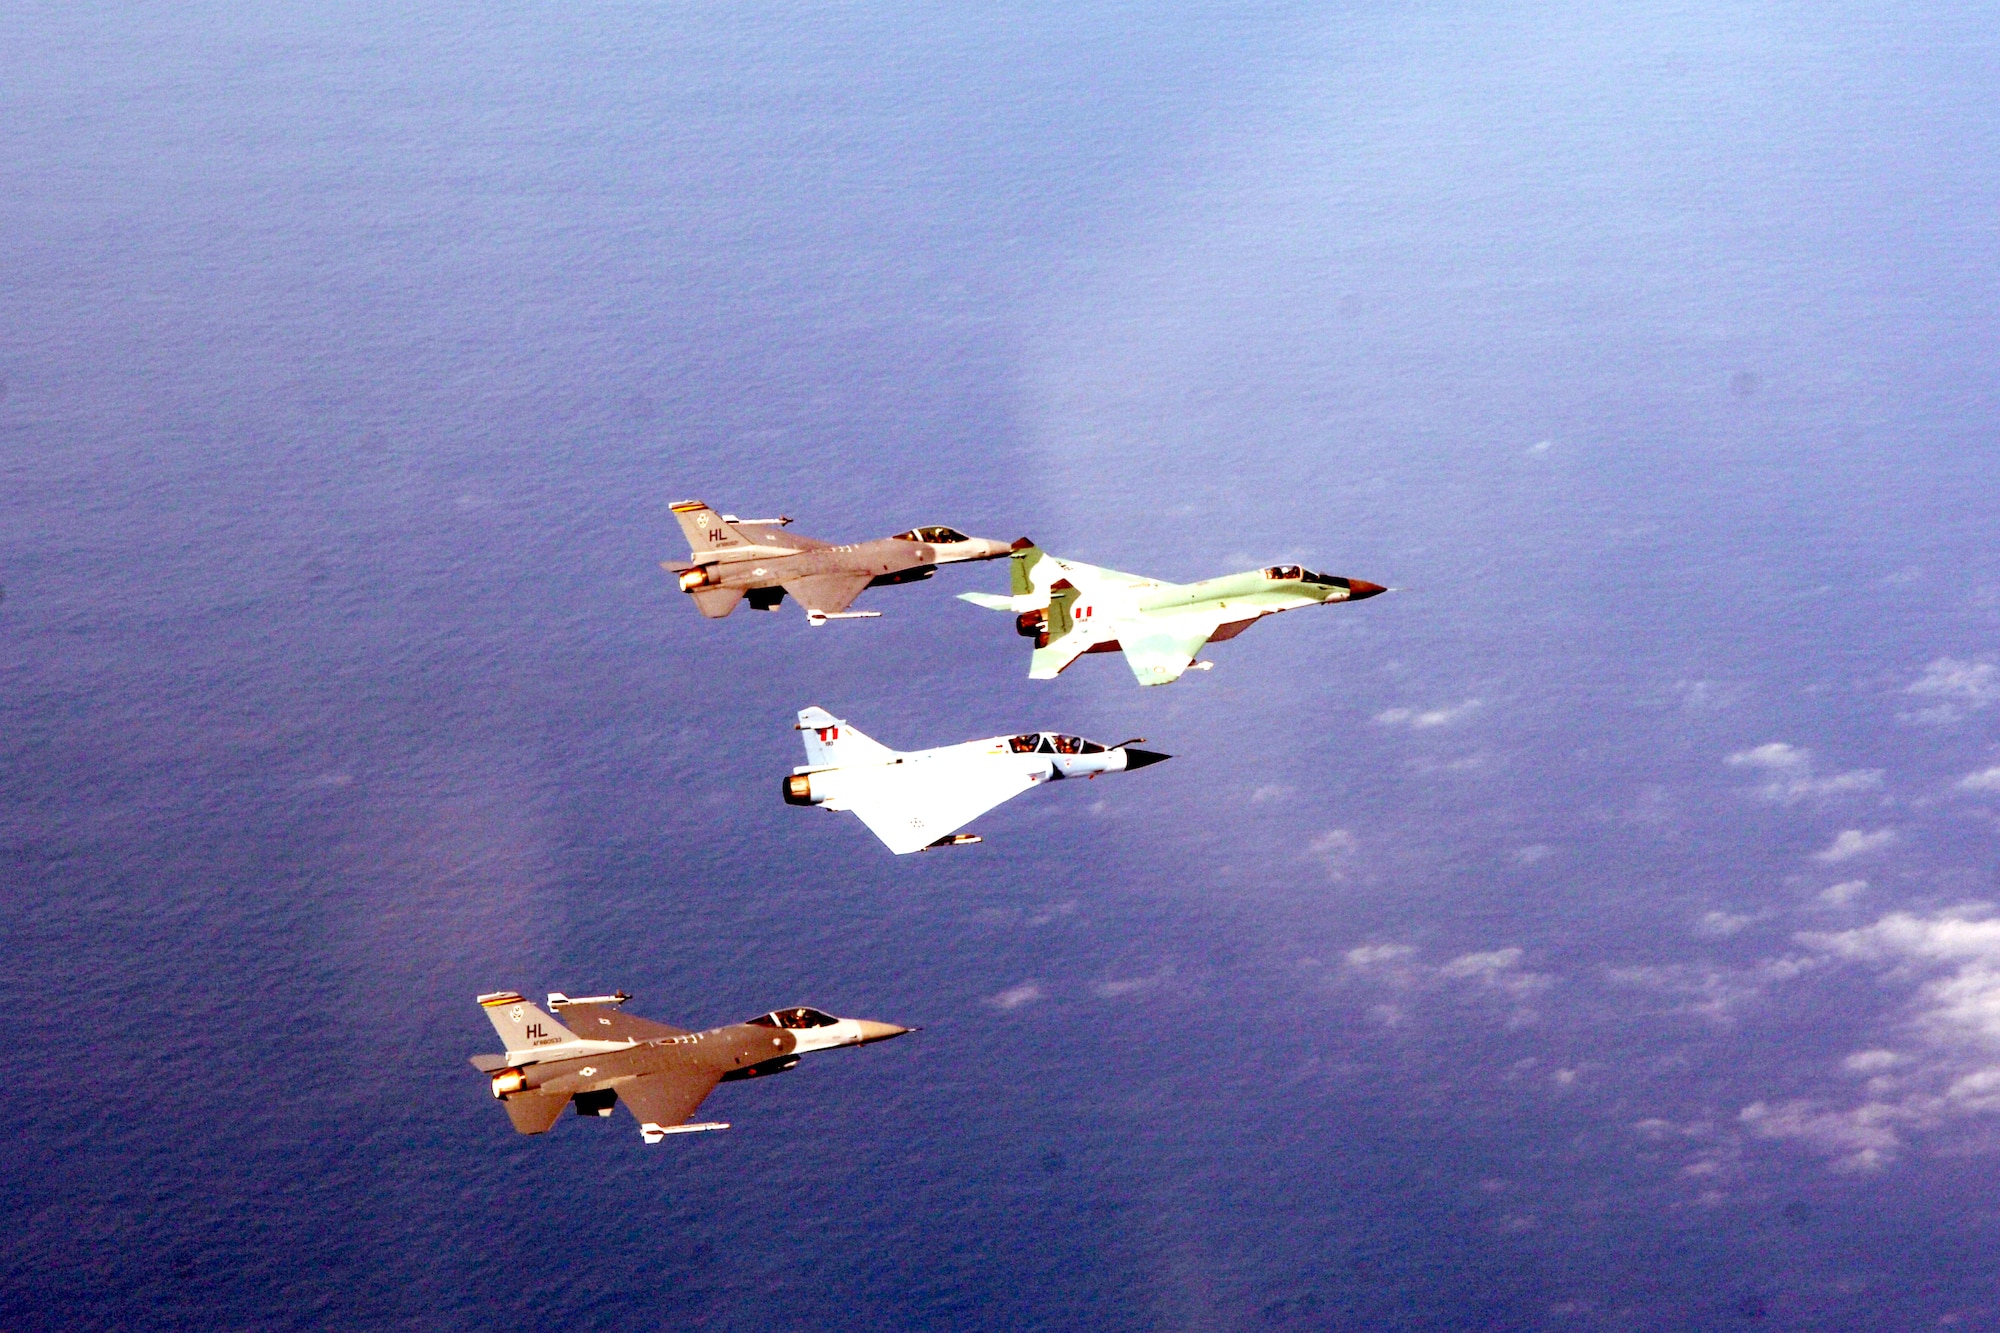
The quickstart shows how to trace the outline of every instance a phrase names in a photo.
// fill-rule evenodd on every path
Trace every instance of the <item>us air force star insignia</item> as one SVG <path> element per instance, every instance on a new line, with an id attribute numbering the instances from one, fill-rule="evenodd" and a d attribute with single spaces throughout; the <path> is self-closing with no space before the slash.
<path id="1" fill-rule="evenodd" d="M 587 1078 L 594 1076 L 597 1072 L 596 1067 L 586 1066 L 579 1071 L 580 1076 Z"/>

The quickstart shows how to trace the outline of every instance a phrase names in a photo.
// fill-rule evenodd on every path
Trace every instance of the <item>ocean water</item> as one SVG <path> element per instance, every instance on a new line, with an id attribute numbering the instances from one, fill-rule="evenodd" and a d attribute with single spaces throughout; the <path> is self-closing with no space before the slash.
<path id="1" fill-rule="evenodd" d="M 16 1013 L 0 1230 L 0 1328 L 1430 1329 L 2000 1328 L 2000 742 L 2000 348 L 2000 17 L 1991 6 L 1557 5 L 730 7 L 608 4 L 16 4 L 0 17 L 0 973 Z M 1172 688 L 1141 691 L 1114 657 L 1035 683 L 1009 624 L 952 596 L 1001 583 L 993 565 L 865 595 L 882 619 L 809 628 L 795 610 L 703 622 L 657 565 L 683 552 L 667 504 L 689 496 L 847 539 L 935 521 L 1173 580 L 1293 559 L 1403 591 L 1261 624 Z M 475 993 L 622 988 L 639 1015 L 703 1027 L 798 1002 L 923 1030 L 713 1095 L 731 1131 L 644 1148 L 626 1114 L 517 1138 L 464 1058 L 493 1044 Z M 1145 773 L 1035 792 L 977 821 L 982 845 L 893 859 L 851 819 L 782 805 L 795 709 L 816 702 L 897 747 L 1045 726 L 1174 753 Z"/>

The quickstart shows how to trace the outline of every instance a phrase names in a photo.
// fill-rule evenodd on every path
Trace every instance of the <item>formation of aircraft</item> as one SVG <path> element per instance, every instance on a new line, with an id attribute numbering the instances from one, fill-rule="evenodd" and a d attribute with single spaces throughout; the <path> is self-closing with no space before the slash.
<path id="1" fill-rule="evenodd" d="M 846 610 L 865 588 L 918 581 L 931 577 L 939 565 L 1007 557 L 1014 545 L 969 536 L 945 526 L 923 526 L 889 537 L 849 544 L 834 544 L 784 531 L 791 518 L 745 519 L 718 513 L 701 501 L 675 502 L 671 507 L 691 547 L 688 563 L 662 562 L 706 618 L 726 618 L 744 598 L 755 610 L 775 610 L 788 594 L 804 608 L 810 624 L 821 625 L 832 619 L 874 618 L 881 613 Z"/>
<path id="2" fill-rule="evenodd" d="M 1012 552 L 1010 596 L 964 592 L 960 598 L 980 606 L 1015 613 L 1017 633 L 1034 640 L 1029 679 L 1052 679 L 1085 653 L 1121 651 L 1141 686 L 1167 685 L 1191 668 L 1208 668 L 1196 656 L 1205 645 L 1233 638 L 1262 617 L 1302 607 L 1367 599 L 1388 590 L 1370 581 L 1320 574 L 1298 565 L 1277 565 L 1182 585 L 1150 579 L 1058 557 L 1031 545 Z"/>
<path id="3" fill-rule="evenodd" d="M 895 855 L 938 847 L 978 842 L 980 838 L 958 832 L 971 820 L 1038 784 L 1136 770 L 1168 759 L 1166 754 L 1135 748 L 1141 738 L 1109 746 L 1062 733 L 1032 732 L 907 752 L 889 749 L 816 705 L 800 711 L 796 727 L 803 735 L 807 762 L 784 779 L 783 792 L 786 803 L 854 813 Z"/>
<path id="4" fill-rule="evenodd" d="M 806 1053 L 883 1041 L 913 1030 L 891 1024 L 837 1017 L 809 1007 L 782 1008 L 742 1023 L 694 1032 L 622 1013 L 626 993 L 574 998 L 551 992 L 547 1003 L 561 1021 L 514 991 L 500 991 L 477 998 L 506 1048 L 504 1053 L 473 1055 L 469 1063 L 489 1077 L 491 1095 L 501 1103 L 518 1134 L 545 1134 L 568 1105 L 580 1116 L 608 1117 L 621 1102 L 638 1122 L 644 1143 L 655 1144 L 668 1135 L 728 1129 L 728 1122 L 692 1122 L 695 1111 L 719 1083 L 755 1078 L 792 1069 Z"/>
<path id="5" fill-rule="evenodd" d="M 745 599 L 753 609 L 775 610 L 788 595 L 802 606 L 810 625 L 879 615 L 848 610 L 863 589 L 927 579 L 943 564 L 1010 557 L 1010 594 L 964 593 L 964 601 L 1014 614 L 1017 633 L 1034 640 L 1029 677 L 1050 680 L 1085 653 L 1121 651 L 1141 686 L 1163 685 L 1210 664 L 1196 657 L 1205 645 L 1230 639 L 1264 616 L 1305 606 L 1363 600 L 1387 591 L 1382 585 L 1282 564 L 1179 585 L 1052 556 L 1025 538 L 1006 544 L 935 525 L 843 546 L 785 532 L 791 518 L 741 519 L 688 500 L 671 506 L 691 546 L 687 562 L 663 561 L 704 618 L 725 618 Z M 648 1145 L 674 1134 L 729 1128 L 725 1122 L 693 1122 L 693 1115 L 718 1083 L 783 1072 L 809 1052 L 888 1040 L 913 1029 L 796 1007 L 696 1033 L 622 1013 L 625 993 L 577 998 L 551 992 L 547 1012 L 514 991 L 477 997 L 507 1049 L 471 1057 L 520 1134 L 544 1134 L 569 1105 L 580 1115 L 607 1117 L 621 1102 L 632 1112 Z M 914 751 L 893 751 L 816 705 L 797 713 L 808 761 L 783 779 L 786 803 L 854 813 L 895 855 L 982 841 L 963 830 L 972 820 L 1034 786 L 1143 768 L 1169 758 L 1132 740 L 1108 746 L 1073 735 L 1036 730 Z"/>

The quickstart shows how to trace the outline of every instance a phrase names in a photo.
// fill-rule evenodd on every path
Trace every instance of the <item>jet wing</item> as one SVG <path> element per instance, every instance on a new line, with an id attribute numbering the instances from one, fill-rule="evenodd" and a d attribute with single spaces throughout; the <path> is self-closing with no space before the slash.
<path id="1" fill-rule="evenodd" d="M 665 1037 L 689 1035 L 685 1030 L 624 1013 L 615 1006 L 572 1002 L 562 1007 L 559 1013 L 560 1021 L 584 1040 L 617 1041 L 650 1041 Z"/>
<path id="2" fill-rule="evenodd" d="M 782 586 L 808 613 L 817 612 L 830 616 L 844 611 L 871 582 L 871 576 L 866 574 L 829 573 L 804 577 L 785 582 Z"/>
<path id="3" fill-rule="evenodd" d="M 871 785 L 849 797 L 845 804 L 897 856 L 915 852 L 957 831 L 973 819 L 1039 783 L 1043 770 L 1020 764 L 972 760 L 958 763 L 913 765 L 883 772 Z"/>
<path id="4" fill-rule="evenodd" d="M 1190 627 L 1149 627 L 1145 621 L 1120 626 L 1119 641 L 1127 662 L 1141 686 L 1162 685 L 1176 681 L 1188 668 L 1217 627 L 1213 625 Z"/>
<path id="5" fill-rule="evenodd" d="M 647 1074 L 614 1085 L 619 1098 L 633 1114 L 643 1130 L 650 1124 L 669 1129 L 688 1120 L 720 1080 L 721 1071 L 694 1067 Z"/>

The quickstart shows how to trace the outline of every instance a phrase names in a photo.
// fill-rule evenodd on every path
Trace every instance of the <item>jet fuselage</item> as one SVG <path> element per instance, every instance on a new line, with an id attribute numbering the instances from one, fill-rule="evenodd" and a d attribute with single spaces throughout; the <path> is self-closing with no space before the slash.
<path id="1" fill-rule="evenodd" d="M 1049 680 L 1087 653 L 1122 651 L 1142 685 L 1166 684 L 1188 670 L 1203 645 L 1233 638 L 1261 617 L 1305 606 L 1366 599 L 1386 590 L 1368 581 L 1320 574 L 1297 565 L 1279 565 L 1177 585 L 1066 560 L 1033 548 L 1023 548 L 1012 557 L 1010 596 L 964 593 L 962 599 L 985 607 L 1015 612 L 1017 632 L 1036 642 L 1029 678 Z"/>
<path id="2" fill-rule="evenodd" d="M 559 1022 L 514 992 L 498 992 L 479 999 L 509 1044 L 505 1054 L 472 1056 L 471 1063 L 489 1076 L 492 1095 L 502 1102 L 520 1133 L 545 1133 L 567 1103 L 580 1115 L 608 1115 L 621 1098 L 629 1103 L 649 1142 L 676 1130 L 716 1083 L 754 1078 L 792 1068 L 805 1053 L 868 1044 L 904 1034 L 910 1029 L 869 1020 L 841 1018 L 805 1006 L 777 1010 L 748 1021 L 701 1031 L 686 1031 L 621 1013 L 622 996 L 572 1002 L 561 996 L 550 997 Z"/>
<path id="3" fill-rule="evenodd" d="M 743 520 L 718 514 L 701 502 L 689 501 L 672 506 L 691 547 L 688 562 L 662 562 L 706 617 L 726 617 L 745 596 L 753 609 L 775 610 L 788 594 L 803 605 L 812 623 L 866 613 L 847 613 L 846 608 L 863 589 L 929 579 L 939 565 L 997 558 L 1010 554 L 1014 545 L 970 537 L 946 526 L 923 526 L 893 536 L 846 544 L 829 543 L 783 530 L 789 519 Z"/>

